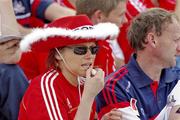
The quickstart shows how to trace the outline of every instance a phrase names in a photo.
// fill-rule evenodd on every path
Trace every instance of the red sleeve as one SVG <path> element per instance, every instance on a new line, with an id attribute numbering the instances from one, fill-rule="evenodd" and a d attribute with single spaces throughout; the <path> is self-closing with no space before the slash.
<path id="1" fill-rule="evenodd" d="M 22 100 L 20 107 L 20 111 L 18 120 L 48 120 L 50 119 L 48 113 L 48 112 L 45 105 L 41 92 L 40 85 L 39 86 L 36 79 L 33 79 L 23 98 L 23 102 Z M 40 79 L 39 77 L 38 79 Z"/>
<path id="2" fill-rule="evenodd" d="M 44 86 L 45 94 L 43 94 L 42 85 L 42 80 L 44 77 L 44 81 L 50 73 L 49 74 L 45 74 L 42 76 L 40 76 L 35 79 L 33 79 L 30 85 L 25 94 L 22 102 L 21 103 L 20 109 L 19 118 L 18 120 L 46 120 L 55 119 L 55 115 L 59 117 L 57 118 L 60 119 L 59 116 L 61 116 L 61 119 L 65 120 L 69 120 L 68 118 L 68 114 L 66 108 L 66 107 L 63 102 L 63 98 L 61 95 L 57 96 L 61 98 L 61 101 L 57 101 L 59 102 L 57 103 L 59 107 L 60 111 L 57 111 L 57 109 L 55 109 L 55 106 L 51 106 L 51 103 L 49 98 L 48 98 L 46 93 L 48 89 L 46 88 L 45 87 L 45 83 Z M 42 96 L 46 96 L 47 104 L 45 101 L 45 97 Z M 54 104 L 54 100 L 52 97 L 52 101 Z M 53 107 L 54 109 L 56 111 L 53 111 Z M 52 75 L 53 77 L 53 74 Z"/>
<path id="3" fill-rule="evenodd" d="M 45 20 L 45 12 L 46 10 L 49 6 L 50 5 L 55 1 L 49 0 L 32 0 L 31 7 L 31 9 L 32 15 L 41 19 Z"/>
<path id="4" fill-rule="evenodd" d="M 67 0 L 63 0 L 64 3 L 67 7 L 75 10 L 75 7 Z"/>
<path id="5" fill-rule="evenodd" d="M 36 12 L 41 2 L 41 0 L 36 0 L 34 1 L 33 2 L 31 6 L 32 13 L 35 17 L 37 14 Z"/>

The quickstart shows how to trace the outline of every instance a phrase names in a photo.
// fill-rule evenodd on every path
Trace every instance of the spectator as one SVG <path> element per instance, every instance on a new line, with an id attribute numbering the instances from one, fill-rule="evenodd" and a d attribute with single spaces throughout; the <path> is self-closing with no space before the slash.
<path id="1" fill-rule="evenodd" d="M 110 75 L 107 80 L 105 87 L 95 100 L 98 106 L 98 114 L 100 119 L 109 111 L 114 108 L 116 108 L 122 112 L 122 118 L 127 119 L 139 119 L 143 120 L 152 119 L 156 117 L 160 112 L 166 104 L 167 97 L 177 83 L 179 79 L 179 74 L 175 70 L 167 68 L 175 66 L 176 61 L 175 59 L 178 39 L 180 38 L 180 26 L 175 15 L 165 10 L 156 8 L 155 9 L 151 9 L 144 12 L 139 15 L 133 20 L 129 29 L 128 36 L 131 46 L 135 49 L 135 53 L 130 60 L 128 64 Z"/>
<path id="2" fill-rule="evenodd" d="M 23 26 L 19 26 L 19 28 L 22 34 L 25 35 L 31 32 L 31 28 L 39 27 L 43 27 L 46 25 L 47 21 L 52 21 L 58 18 L 65 16 L 71 15 L 75 15 L 75 11 L 59 5 L 51 0 L 33 0 L 31 3 L 31 0 L 13 0 L 14 11 L 17 19 L 17 21 Z M 32 51 L 22 55 L 22 58 L 19 64 L 21 66 L 25 73 L 29 80 L 44 72 L 47 70 L 46 67 L 45 61 L 47 58 L 48 53 L 40 53 Z"/>
<path id="3" fill-rule="evenodd" d="M 178 14 L 180 13 L 175 11 L 177 11 L 176 8 L 176 2 L 178 2 L 178 0 L 139 0 L 136 2 L 135 2 L 132 0 L 128 0 L 127 4 L 127 8 L 126 15 L 128 19 L 129 22 L 127 24 L 123 24 L 123 26 L 122 26 L 120 34 L 118 38 L 118 42 L 120 46 L 122 49 L 125 59 L 125 63 L 127 63 L 129 61 L 129 57 L 130 58 L 133 51 L 133 50 L 130 45 L 129 46 L 128 40 L 126 36 L 127 32 L 126 32 L 131 20 L 133 20 L 131 19 L 140 13 L 147 10 L 147 9 L 157 7 L 163 8 L 170 11 L 174 11 Z M 180 57 L 177 57 L 177 65 L 175 66 L 180 67 Z"/>
<path id="4" fill-rule="evenodd" d="M 118 32 L 118 28 L 116 26 L 109 23 L 93 26 L 88 17 L 83 15 L 81 16 L 72 16 L 59 19 L 49 24 L 47 28 L 35 30 L 32 34 L 28 35 L 20 44 L 22 50 L 25 51 L 29 48 L 35 51 L 39 51 L 44 52 L 50 51 L 48 59 L 48 62 L 51 69 L 47 72 L 39 76 L 32 81 L 22 101 L 21 106 L 19 117 L 19 120 L 29 119 L 30 120 L 43 120 L 56 119 L 73 120 L 71 119 L 80 120 L 86 120 L 90 119 L 93 120 L 94 118 L 95 107 L 93 103 L 95 97 L 98 93 L 103 87 L 104 81 L 104 72 L 100 68 L 96 68 L 97 73 L 91 73 L 95 56 L 98 50 L 97 40 L 102 40 L 116 36 L 117 36 Z M 79 85 L 84 82 L 84 91 L 83 89 L 83 85 Z"/>
<path id="5" fill-rule="evenodd" d="M 126 8 L 126 1 L 124 0 L 76 0 L 76 8 L 77 14 L 85 14 L 90 18 L 94 25 L 95 24 L 107 22 L 111 22 L 115 24 L 120 27 L 124 22 L 126 22 L 125 12 Z M 119 48 L 118 44 L 116 40 L 109 40 L 107 41 L 102 41 L 100 50 L 96 57 L 95 63 L 95 67 L 96 65 L 100 67 L 105 71 L 106 75 L 108 75 L 114 71 L 115 71 L 115 68 L 119 68 L 120 66 L 124 65 L 124 57 L 120 47 Z"/>
<path id="6" fill-rule="evenodd" d="M 13 13 L 12 4 L 8 3 L 10 1 L 2 0 L 0 2 L 0 25 L 1 23 L 0 31 L 1 35 L 0 36 L 0 55 L 1 53 L 0 62 L 0 120 L 17 120 L 19 109 L 20 102 L 23 95 L 28 85 L 28 84 L 27 80 L 19 66 L 14 63 L 16 63 L 20 60 L 21 54 L 19 47 L 20 36 L 18 35 L 20 34 L 17 29 L 17 24 L 15 20 L 15 17 Z M 2 10 L 6 9 L 6 11 Z M 7 26 L 12 26 L 10 27 Z"/>
<path id="7" fill-rule="evenodd" d="M 152 4 L 151 0 L 135 0 L 137 1 L 131 0 L 127 0 L 126 12 L 126 16 L 128 20 L 128 22 L 124 24 L 123 25 L 120 30 L 121 31 L 120 34 L 118 38 L 118 42 L 123 52 L 125 60 L 125 62 L 126 64 L 129 60 L 133 52 L 133 50 L 128 41 L 127 36 L 127 28 L 129 27 L 130 23 L 130 22 L 134 17 L 140 13 L 145 11 L 150 8 L 154 7 L 153 2 Z"/>

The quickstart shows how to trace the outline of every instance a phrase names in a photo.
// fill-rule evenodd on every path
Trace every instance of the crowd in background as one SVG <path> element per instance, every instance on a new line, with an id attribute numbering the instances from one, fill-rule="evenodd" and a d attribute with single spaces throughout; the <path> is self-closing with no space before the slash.
<path id="1" fill-rule="evenodd" d="M 179 33 L 180 5 L 180 0 L 0 0 L 0 36 L 6 35 L 13 38 L 0 38 L 0 115 L 0 119 L 5 120 L 17 120 L 19 115 L 19 120 L 37 119 L 56 119 L 60 120 L 65 119 L 74 119 L 78 120 L 93 119 L 113 120 L 130 119 L 155 119 L 167 103 L 167 97 L 178 82 L 180 74 L 180 37 Z M 137 82 L 130 84 L 129 81 L 133 75 L 134 80 L 153 80 L 148 89 L 152 89 L 153 94 L 158 101 L 149 103 L 143 102 L 152 98 L 152 96 L 147 97 L 142 95 L 135 95 L 141 93 L 135 88 L 130 87 L 134 85 L 138 86 Z M 168 46 L 168 44 L 162 43 L 156 43 L 156 39 L 163 39 L 159 37 L 164 33 L 163 28 L 160 23 L 163 23 L 168 20 L 168 24 L 172 23 L 174 30 L 169 28 L 171 34 L 164 37 L 164 39 L 173 39 L 177 45 Z M 125 108 L 133 103 L 135 109 L 135 113 L 138 106 L 138 114 L 125 114 L 121 108 Z M 160 82 L 167 79 L 173 79 L 166 82 L 170 82 L 162 93 L 157 91 L 164 85 Z M 95 34 L 89 35 L 95 28 L 102 24 L 104 27 Z M 60 33 L 54 30 L 48 29 L 53 27 L 67 30 Z M 172 63 L 166 64 L 174 55 L 176 64 Z M 142 26 L 144 18 L 154 16 L 151 20 L 147 21 Z M 158 10 L 146 12 L 152 8 L 161 8 L 165 11 Z M 68 31 L 69 30 L 79 31 L 78 36 Z M 21 49 L 25 46 L 32 49 L 25 52 Z M 77 72 L 81 67 L 87 71 L 86 73 Z M 111 31 L 111 25 L 106 26 L 109 22 L 116 26 Z M 169 20 L 169 13 L 174 13 L 172 20 Z M 141 67 L 137 69 L 131 67 L 137 64 Z M 138 76 L 137 71 L 141 71 L 144 75 Z M 92 31 L 91 28 L 81 28 L 84 26 L 93 26 Z M 74 54 L 67 53 L 68 49 L 72 50 Z M 143 41 L 136 44 L 136 38 Z M 87 29 L 86 33 L 84 32 L 80 33 L 82 29 Z M 157 107 L 148 104 L 157 103 Z M 162 20 L 157 25 L 156 20 Z M 151 29 L 151 24 L 157 26 Z M 95 75 L 90 74 L 95 69 Z M 96 80 L 96 82 L 87 82 L 91 80 Z M 153 19 L 156 15 L 161 17 Z M 137 100 L 142 101 L 136 105 Z M 144 53 L 143 48 L 148 48 Z M 73 57 L 75 53 L 79 57 Z M 138 16 L 141 12 L 143 16 Z M 151 31 L 156 32 L 151 35 Z M 145 113 L 149 108 L 149 113 Z M 136 98 L 133 102 L 132 97 Z M 132 24 L 138 26 L 129 26 Z M 129 91 L 134 94 L 128 94 Z M 45 30 L 49 31 L 44 34 Z M 124 117 L 123 114 L 127 116 L 131 117 Z M 44 94 L 40 92 L 44 90 Z M 173 53 L 173 48 L 176 53 Z M 145 107 L 140 107 L 144 104 Z M 142 38 L 138 37 L 142 35 Z M 79 56 L 85 56 L 84 58 Z"/>

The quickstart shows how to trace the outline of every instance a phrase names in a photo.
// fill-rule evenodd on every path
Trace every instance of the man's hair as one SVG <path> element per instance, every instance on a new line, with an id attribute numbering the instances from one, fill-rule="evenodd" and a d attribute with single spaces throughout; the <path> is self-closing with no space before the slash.
<path id="1" fill-rule="evenodd" d="M 174 18 L 178 19 L 177 18 L 175 15 L 175 14 L 169 12 L 163 9 L 159 8 L 154 8 L 147 10 L 147 11 L 140 14 L 138 16 L 134 18 L 129 28 L 128 33 L 128 39 L 132 48 L 134 48 L 136 50 L 143 50 L 145 48 L 144 45 L 147 44 L 146 40 L 145 40 L 147 35 L 150 31 L 154 31 L 157 36 L 161 36 L 162 32 L 162 31 L 165 27 L 164 26 L 168 24 L 172 23 L 172 19 Z"/>
<path id="2" fill-rule="evenodd" d="M 76 3 L 76 8 L 77 14 L 86 14 L 90 19 L 91 17 L 94 13 L 95 11 L 100 10 L 107 16 L 108 16 L 111 11 L 117 7 L 119 2 L 123 2 L 127 0 L 77 0 Z"/>

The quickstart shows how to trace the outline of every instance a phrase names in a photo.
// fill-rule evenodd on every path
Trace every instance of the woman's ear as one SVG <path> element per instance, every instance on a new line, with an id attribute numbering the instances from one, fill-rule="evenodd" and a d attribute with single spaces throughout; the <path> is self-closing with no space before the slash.
<path id="1" fill-rule="evenodd" d="M 56 48 L 55 59 L 59 61 L 62 61 L 62 58 L 60 57 L 62 57 L 60 52 L 59 49 Z"/>
<path id="2" fill-rule="evenodd" d="M 63 60 L 62 59 L 56 52 L 55 57 L 55 59 L 59 61 Z"/>

